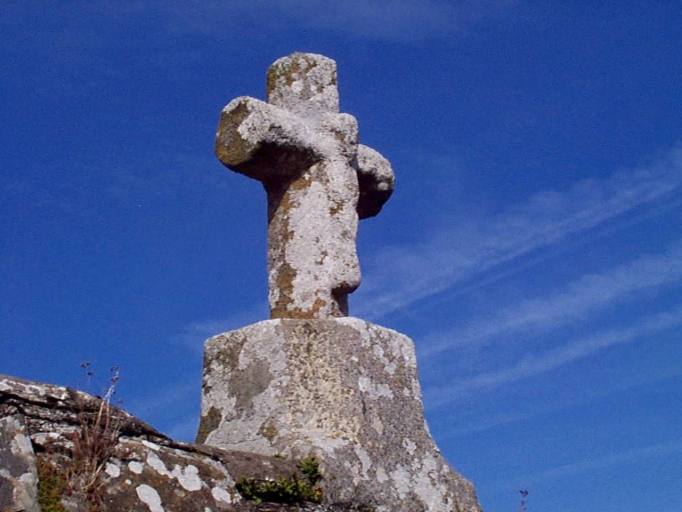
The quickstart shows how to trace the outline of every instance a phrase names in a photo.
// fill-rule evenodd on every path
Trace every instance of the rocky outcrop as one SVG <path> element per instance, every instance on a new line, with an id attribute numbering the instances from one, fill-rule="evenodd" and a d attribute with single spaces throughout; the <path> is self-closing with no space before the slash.
<path id="1" fill-rule="evenodd" d="M 290 504 L 265 501 L 272 498 L 281 501 L 296 497 L 296 489 L 288 495 L 278 487 L 284 483 L 306 485 L 306 476 L 295 463 L 261 455 L 175 441 L 125 412 L 93 396 L 69 388 L 27 381 L 0 375 L 0 511 L 5 512 L 130 512 L 309 511 L 344 510 L 311 503 Z M 248 497 L 258 498 L 259 484 L 270 482 L 271 495 L 260 502 L 245 499 L 237 490 L 237 482 L 250 484 Z"/>
<path id="2" fill-rule="evenodd" d="M 327 503 L 352 507 L 369 505 L 376 511 L 436 512 L 441 511 L 480 512 L 474 487 L 450 467 L 431 438 L 424 418 L 413 343 L 409 337 L 353 317 L 308 320 L 284 319 L 268 320 L 211 338 L 205 345 L 202 414 L 197 442 L 268 455 L 281 454 L 298 458 L 312 455 L 318 459 L 327 477 L 321 483 Z"/>

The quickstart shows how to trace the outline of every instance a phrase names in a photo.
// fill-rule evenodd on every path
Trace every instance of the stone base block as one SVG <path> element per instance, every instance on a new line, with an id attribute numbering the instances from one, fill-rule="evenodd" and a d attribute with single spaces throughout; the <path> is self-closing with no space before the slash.
<path id="1" fill-rule="evenodd" d="M 319 459 L 324 477 L 322 482 L 326 504 L 371 506 L 376 511 L 443 511 L 480 512 L 473 486 L 450 467 L 432 440 L 424 418 L 413 343 L 409 338 L 397 332 L 354 318 L 336 318 L 319 320 L 278 319 L 265 321 L 213 337 L 205 343 L 202 412 L 197 442 L 224 448 L 300 458 L 311 455 Z"/>

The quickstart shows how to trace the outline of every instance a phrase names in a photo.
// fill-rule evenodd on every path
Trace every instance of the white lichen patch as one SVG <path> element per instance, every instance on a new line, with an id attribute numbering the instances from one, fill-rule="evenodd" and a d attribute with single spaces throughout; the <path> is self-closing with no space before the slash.
<path id="1" fill-rule="evenodd" d="M 376 471 L 376 479 L 381 485 L 389 480 L 388 476 L 382 467 L 378 467 Z"/>
<path id="2" fill-rule="evenodd" d="M 409 438 L 405 438 L 402 444 L 408 454 L 413 455 L 415 452 L 417 447 L 415 443 L 410 440 Z"/>
<path id="3" fill-rule="evenodd" d="M 188 491 L 199 491 L 202 487 L 202 482 L 200 477 L 198 468 L 191 464 L 184 468 L 180 464 L 175 464 L 172 470 L 169 470 L 166 465 L 155 452 L 148 452 L 146 460 L 147 464 L 160 475 L 167 477 L 171 479 L 176 479 L 183 488 Z"/>
<path id="4" fill-rule="evenodd" d="M 148 441 L 146 440 L 142 440 L 142 444 L 147 447 L 155 451 L 159 451 L 160 449 L 159 445 L 156 444 Z"/>
<path id="5" fill-rule="evenodd" d="M 411 471 L 409 471 L 402 466 L 398 466 L 395 470 L 390 473 L 391 484 L 393 488 L 401 498 L 405 497 L 411 489 Z"/>
<path id="6" fill-rule="evenodd" d="M 47 433 L 42 432 L 38 432 L 32 436 L 32 438 L 36 445 L 45 446 L 56 440 L 60 438 L 59 434 L 53 432 Z"/>
<path id="7" fill-rule="evenodd" d="M 311 421 L 300 430 L 298 434 L 303 442 L 302 444 L 307 445 L 321 446 L 328 453 L 332 453 L 337 450 L 346 446 L 353 442 L 357 442 L 357 438 L 347 434 L 353 431 L 357 424 L 350 422 L 344 422 L 332 425 L 328 416 L 321 422 L 315 421 L 315 418 Z M 321 424 L 327 428 L 317 428 L 312 425 Z"/>
<path id="8" fill-rule="evenodd" d="M 128 467 L 130 471 L 136 474 L 141 474 L 144 468 L 144 467 L 140 462 L 136 461 L 132 461 L 128 463 Z"/>
<path id="9" fill-rule="evenodd" d="M 411 382 L 411 396 L 415 399 L 421 402 L 421 390 L 419 384 L 419 382 L 415 379 L 414 378 Z"/>
<path id="10" fill-rule="evenodd" d="M 155 453 L 151 452 L 148 453 L 146 461 L 148 465 L 161 475 L 169 477 L 173 477 L 171 473 L 167 468 L 163 461 Z"/>
<path id="11" fill-rule="evenodd" d="M 240 499 L 237 495 L 233 495 L 224 489 L 219 487 L 215 487 L 210 491 L 213 497 L 218 505 L 218 506 L 222 506 L 231 505 L 238 502 Z"/>
<path id="12" fill-rule="evenodd" d="M 23 484 L 24 484 L 24 488 L 28 490 L 30 488 L 36 485 L 38 481 L 37 475 L 32 472 L 27 472 L 19 476 L 18 481 Z"/>
<path id="13" fill-rule="evenodd" d="M 110 477 L 114 478 L 118 478 L 120 475 L 120 467 L 117 465 L 110 462 L 107 462 L 105 468 L 105 473 L 109 475 Z"/>
<path id="14" fill-rule="evenodd" d="M 361 474 L 362 478 L 366 480 L 370 478 L 368 473 L 372 466 L 372 462 L 369 455 L 367 451 L 360 446 L 358 445 L 353 447 L 354 451 L 361 463 Z"/>
<path id="15" fill-rule="evenodd" d="M 437 483 L 434 479 L 438 472 L 438 463 L 434 457 L 426 455 L 420 460 L 419 466 L 413 468 L 414 478 L 414 491 L 424 503 L 431 504 L 434 509 L 438 504 L 442 505 L 443 498 L 442 494 L 438 491 Z"/>
<path id="16" fill-rule="evenodd" d="M 384 428 L 383 424 L 378 417 L 375 417 L 372 421 L 371 426 L 372 424 L 372 427 L 377 433 L 380 437 L 383 434 Z"/>
<path id="17" fill-rule="evenodd" d="M 358 388 L 363 392 L 368 394 L 371 399 L 376 400 L 383 398 L 393 398 L 393 393 L 389 385 L 384 383 L 377 384 L 369 378 L 365 376 L 361 376 L 358 380 Z"/>
<path id="18" fill-rule="evenodd" d="M 384 356 L 384 352 L 383 348 L 379 345 L 375 345 L 373 348 L 373 352 L 375 357 L 380 360 L 385 367 L 388 364 L 389 360 Z"/>
<path id="19" fill-rule="evenodd" d="M 162 506 L 162 502 L 160 497 L 158 493 L 155 489 L 150 486 L 146 484 L 142 484 L 136 488 L 136 492 L 139 499 L 149 508 L 150 512 L 166 512 Z"/>
<path id="20" fill-rule="evenodd" d="M 20 507 L 17 509 L 10 509 L 13 510 L 25 510 L 28 512 L 35 512 L 40 509 L 37 505 L 37 498 L 36 494 L 37 488 L 37 475 L 32 472 L 22 474 L 16 481 L 12 492 L 14 503 Z"/>
<path id="21" fill-rule="evenodd" d="M 13 438 L 10 445 L 11 452 L 16 455 L 31 453 L 33 452 L 32 444 L 29 437 L 21 433 L 17 433 Z"/>
<path id="22" fill-rule="evenodd" d="M 383 348 L 381 345 L 375 344 L 372 349 L 376 358 L 380 361 L 384 371 L 392 376 L 395 372 L 396 368 L 398 367 L 393 360 L 396 356 L 392 354 L 390 359 L 386 356 Z"/>
<path id="23" fill-rule="evenodd" d="M 183 488 L 189 491 L 196 491 L 201 490 L 202 484 L 197 467 L 193 465 L 189 465 L 184 469 L 178 465 L 173 468 L 172 476 L 175 477 Z"/>

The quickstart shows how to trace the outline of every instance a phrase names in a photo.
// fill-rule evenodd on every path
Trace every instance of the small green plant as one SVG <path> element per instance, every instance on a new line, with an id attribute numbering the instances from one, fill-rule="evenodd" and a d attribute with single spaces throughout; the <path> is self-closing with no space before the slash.
<path id="1" fill-rule="evenodd" d="M 312 457 L 305 457 L 298 462 L 298 466 L 301 471 L 306 477 L 311 485 L 315 485 L 322 477 L 322 476 L 319 470 L 319 463 L 316 458 Z"/>
<path id="2" fill-rule="evenodd" d="M 42 512 L 67 512 L 61 502 L 61 498 L 67 488 L 67 484 L 65 476 L 57 470 L 55 466 L 45 460 L 43 456 L 37 456 L 38 487 L 37 498 Z"/>
<path id="3" fill-rule="evenodd" d="M 237 490 L 245 499 L 254 501 L 258 504 L 266 502 L 292 504 L 305 502 L 320 503 L 322 499 L 322 490 L 314 485 L 322 478 L 317 460 L 311 457 L 307 457 L 298 462 L 299 468 L 306 478 L 302 480 L 295 477 L 282 479 L 277 481 L 269 480 L 261 480 L 250 478 L 241 478 L 236 485 Z"/>

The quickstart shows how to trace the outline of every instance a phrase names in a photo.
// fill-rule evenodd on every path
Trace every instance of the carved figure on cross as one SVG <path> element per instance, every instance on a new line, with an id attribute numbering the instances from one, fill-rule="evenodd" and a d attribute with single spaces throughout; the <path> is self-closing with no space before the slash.
<path id="1" fill-rule="evenodd" d="M 234 99 L 222 111 L 216 139 L 216 156 L 229 169 L 260 181 L 266 190 L 268 202 L 268 274 L 270 314 L 272 318 L 321 318 L 348 316 L 348 297 L 360 284 L 361 276 L 356 247 L 358 220 L 377 215 L 393 191 L 394 175 L 389 162 L 377 152 L 358 142 L 358 124 L 353 116 L 339 112 L 336 65 L 334 61 L 321 55 L 294 53 L 275 62 L 267 72 L 267 103 L 247 96 Z"/>

